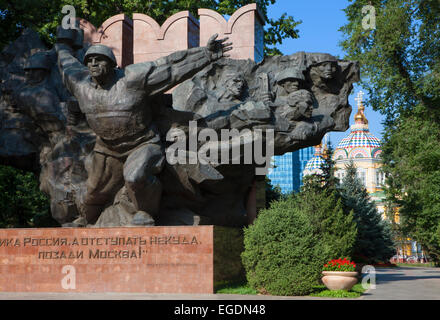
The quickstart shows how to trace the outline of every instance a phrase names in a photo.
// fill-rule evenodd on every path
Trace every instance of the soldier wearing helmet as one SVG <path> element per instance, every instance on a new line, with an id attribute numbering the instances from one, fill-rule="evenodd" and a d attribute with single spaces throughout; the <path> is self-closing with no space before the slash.
<path id="1" fill-rule="evenodd" d="M 97 137 L 92 158 L 86 167 L 88 173 L 87 190 L 82 200 L 80 210 L 88 223 L 94 223 L 105 208 L 112 203 L 117 192 L 124 186 L 127 194 L 135 208 L 132 224 L 150 225 L 154 223 L 154 218 L 158 213 L 162 189 L 162 185 L 157 176 L 161 171 L 165 163 L 164 148 L 160 142 L 158 131 L 153 122 L 152 103 L 150 97 L 161 94 L 189 78 L 206 66 L 224 56 L 225 52 L 231 49 L 231 43 L 224 43 L 227 39 L 217 40 L 215 34 L 208 42 L 207 46 L 177 52 L 152 62 L 146 62 L 129 65 L 124 69 L 115 68 L 116 60 L 108 46 L 96 45 L 89 48 L 84 58 L 84 65 L 73 56 L 71 47 L 63 43 L 57 43 L 55 47 L 58 54 L 58 65 L 65 85 L 78 101 L 81 112 L 85 114 L 86 119 L 91 129 L 95 132 Z"/>
<path id="2" fill-rule="evenodd" d="M 284 70 L 277 74 L 276 79 L 275 79 L 278 86 L 277 96 L 287 96 L 291 93 L 300 89 L 305 79 L 303 73 L 299 70 L 295 68 L 289 68 Z"/>
<path id="3" fill-rule="evenodd" d="M 26 78 L 26 82 L 30 85 L 37 85 L 44 81 L 48 77 L 51 67 L 51 62 L 47 52 L 37 52 L 30 57 L 26 62 L 24 68 Z"/>
<path id="4" fill-rule="evenodd" d="M 306 90 L 302 89 L 305 78 L 301 70 L 297 68 L 287 68 L 277 74 L 276 81 L 278 88 L 275 104 L 277 107 L 275 111 L 276 116 L 291 121 L 296 121 L 309 119 L 312 115 L 313 107 L 313 101 L 311 93 Z"/>
<path id="5" fill-rule="evenodd" d="M 29 57 L 24 66 L 26 81 L 25 85 L 14 94 L 14 98 L 17 103 L 18 107 L 23 109 L 26 114 L 37 122 L 42 130 L 41 134 L 45 136 L 53 147 L 61 138 L 60 131 L 64 128 L 63 121 L 63 117 L 58 96 L 53 87 L 48 82 L 50 72 L 53 63 L 50 58 L 49 52 L 38 52 Z"/>
<path id="6" fill-rule="evenodd" d="M 317 54 L 314 61 L 311 61 L 311 63 L 309 71 L 310 77 L 313 83 L 313 89 L 324 93 L 334 93 L 338 92 L 337 84 L 334 80 L 336 76 L 338 69 L 338 62 L 337 58 L 329 54 Z"/>
<path id="7" fill-rule="evenodd" d="M 84 57 L 84 64 L 88 67 L 91 76 L 94 81 L 99 84 L 109 82 L 107 78 L 112 76 L 111 70 L 115 68 L 117 64 L 116 59 L 114 55 L 112 50 L 108 47 L 103 45 L 92 45 L 87 51 Z"/>

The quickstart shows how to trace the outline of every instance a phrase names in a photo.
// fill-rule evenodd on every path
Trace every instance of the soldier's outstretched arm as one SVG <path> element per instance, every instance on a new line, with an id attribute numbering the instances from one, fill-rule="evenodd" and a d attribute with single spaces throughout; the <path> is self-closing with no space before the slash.
<path id="1" fill-rule="evenodd" d="M 209 40 L 206 47 L 200 47 L 176 52 L 155 61 L 151 64 L 151 68 L 145 80 L 145 90 L 152 95 L 164 92 L 172 88 L 178 84 L 190 78 L 206 66 L 215 61 L 223 57 L 228 57 L 226 52 L 232 49 L 232 43 L 226 43 L 228 38 L 217 40 L 218 34 L 214 34 Z"/>
<path id="2" fill-rule="evenodd" d="M 70 92 L 71 94 L 75 95 L 76 89 L 80 82 L 86 78 L 88 74 L 88 68 L 82 64 L 79 60 L 74 57 L 72 53 L 73 50 L 67 44 L 61 43 L 56 43 L 55 48 L 57 53 L 58 67 L 64 84 Z"/>

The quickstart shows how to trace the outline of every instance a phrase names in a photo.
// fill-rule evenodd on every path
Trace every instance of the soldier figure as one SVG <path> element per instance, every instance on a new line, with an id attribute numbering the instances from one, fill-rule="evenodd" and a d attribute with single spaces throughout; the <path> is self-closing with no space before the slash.
<path id="1" fill-rule="evenodd" d="M 61 43 L 56 44 L 59 68 L 65 85 L 78 101 L 81 112 L 85 114 L 88 124 L 96 134 L 96 142 L 91 162 L 87 167 L 88 174 L 87 191 L 83 197 L 81 210 L 88 223 L 94 223 L 106 205 L 110 204 L 118 190 L 125 185 L 129 197 L 137 211 L 134 217 L 136 224 L 150 225 L 154 223 L 154 216 L 158 214 L 162 188 L 161 183 L 156 176 L 163 169 L 165 158 L 158 131 L 153 122 L 153 106 L 149 97 L 163 93 L 189 78 L 206 66 L 224 56 L 226 51 L 232 50 L 231 43 L 223 43 L 228 39 L 216 40 L 217 34 L 209 39 L 207 46 L 177 52 L 152 62 L 146 62 L 130 65 L 123 69 L 116 68 L 116 60 L 110 48 L 102 45 L 91 46 L 86 52 L 83 66 L 72 54 L 72 50 L 68 45 Z"/>
<path id="2" fill-rule="evenodd" d="M 26 82 L 24 87 L 17 91 L 15 99 L 20 107 L 24 109 L 24 112 L 37 122 L 53 147 L 60 138 L 60 134 L 64 127 L 62 114 L 59 99 L 56 92 L 48 82 L 52 64 L 48 52 L 37 52 L 29 58 L 24 67 Z"/>
<path id="3" fill-rule="evenodd" d="M 336 58 L 330 55 L 326 54 L 321 54 L 320 59 L 312 64 L 310 67 L 310 77 L 313 83 L 312 91 L 318 91 L 324 94 L 330 93 L 335 94 L 340 91 L 337 83 L 335 83 L 334 79 L 338 71 L 338 62 Z"/>
<path id="4" fill-rule="evenodd" d="M 247 84 L 245 78 L 240 73 L 234 72 L 228 72 L 223 76 L 223 80 L 221 82 L 221 87 L 222 91 L 218 97 L 219 102 L 230 102 L 228 103 L 233 104 L 242 103 L 243 99 L 244 92 Z"/>
<path id="5" fill-rule="evenodd" d="M 275 103 L 276 107 L 276 113 L 281 115 L 281 117 L 290 121 L 294 121 L 303 120 L 311 118 L 313 109 L 313 96 L 309 91 L 302 89 L 305 78 L 302 72 L 296 68 L 289 68 L 282 71 L 276 76 L 277 90 Z"/>
<path id="6" fill-rule="evenodd" d="M 299 70 L 295 68 L 288 68 L 280 72 L 276 77 L 276 82 L 278 86 L 277 91 L 277 98 L 287 96 L 291 93 L 300 89 L 305 79 L 303 73 Z"/>

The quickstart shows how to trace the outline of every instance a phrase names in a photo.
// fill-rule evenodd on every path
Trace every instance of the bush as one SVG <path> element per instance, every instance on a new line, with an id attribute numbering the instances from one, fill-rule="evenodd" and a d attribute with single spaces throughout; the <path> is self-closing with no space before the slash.
<path id="1" fill-rule="evenodd" d="M 13 168 L 14 167 L 0 165 L 0 228 L 35 227 L 41 227 L 60 226 L 51 216 L 49 200 L 39 189 L 38 178 L 32 173 Z"/>
<path id="2" fill-rule="evenodd" d="M 261 293 L 268 293 L 274 295 L 308 295 L 320 279 L 322 267 L 325 261 L 320 252 L 320 238 L 314 234 L 310 219 L 300 212 L 296 198 L 292 197 L 286 200 L 272 203 L 270 209 L 260 211 L 259 215 L 254 224 L 245 229 L 245 236 L 244 241 L 245 249 L 242 255 L 243 264 L 246 270 L 249 285 L 256 289 Z"/>

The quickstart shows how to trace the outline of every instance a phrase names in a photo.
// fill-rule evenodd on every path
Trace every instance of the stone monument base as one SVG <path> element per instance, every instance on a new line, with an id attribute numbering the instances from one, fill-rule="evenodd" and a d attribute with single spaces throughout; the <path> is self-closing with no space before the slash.
<path id="1" fill-rule="evenodd" d="M 242 231 L 238 229 L 213 226 L 174 226 L 172 227 L 126 227 L 104 228 L 58 228 L 36 229 L 0 229 L 0 291 L 5 292 L 134 292 L 157 293 L 213 293 L 215 283 L 242 278 L 244 273 L 240 257 L 243 247 Z"/>

